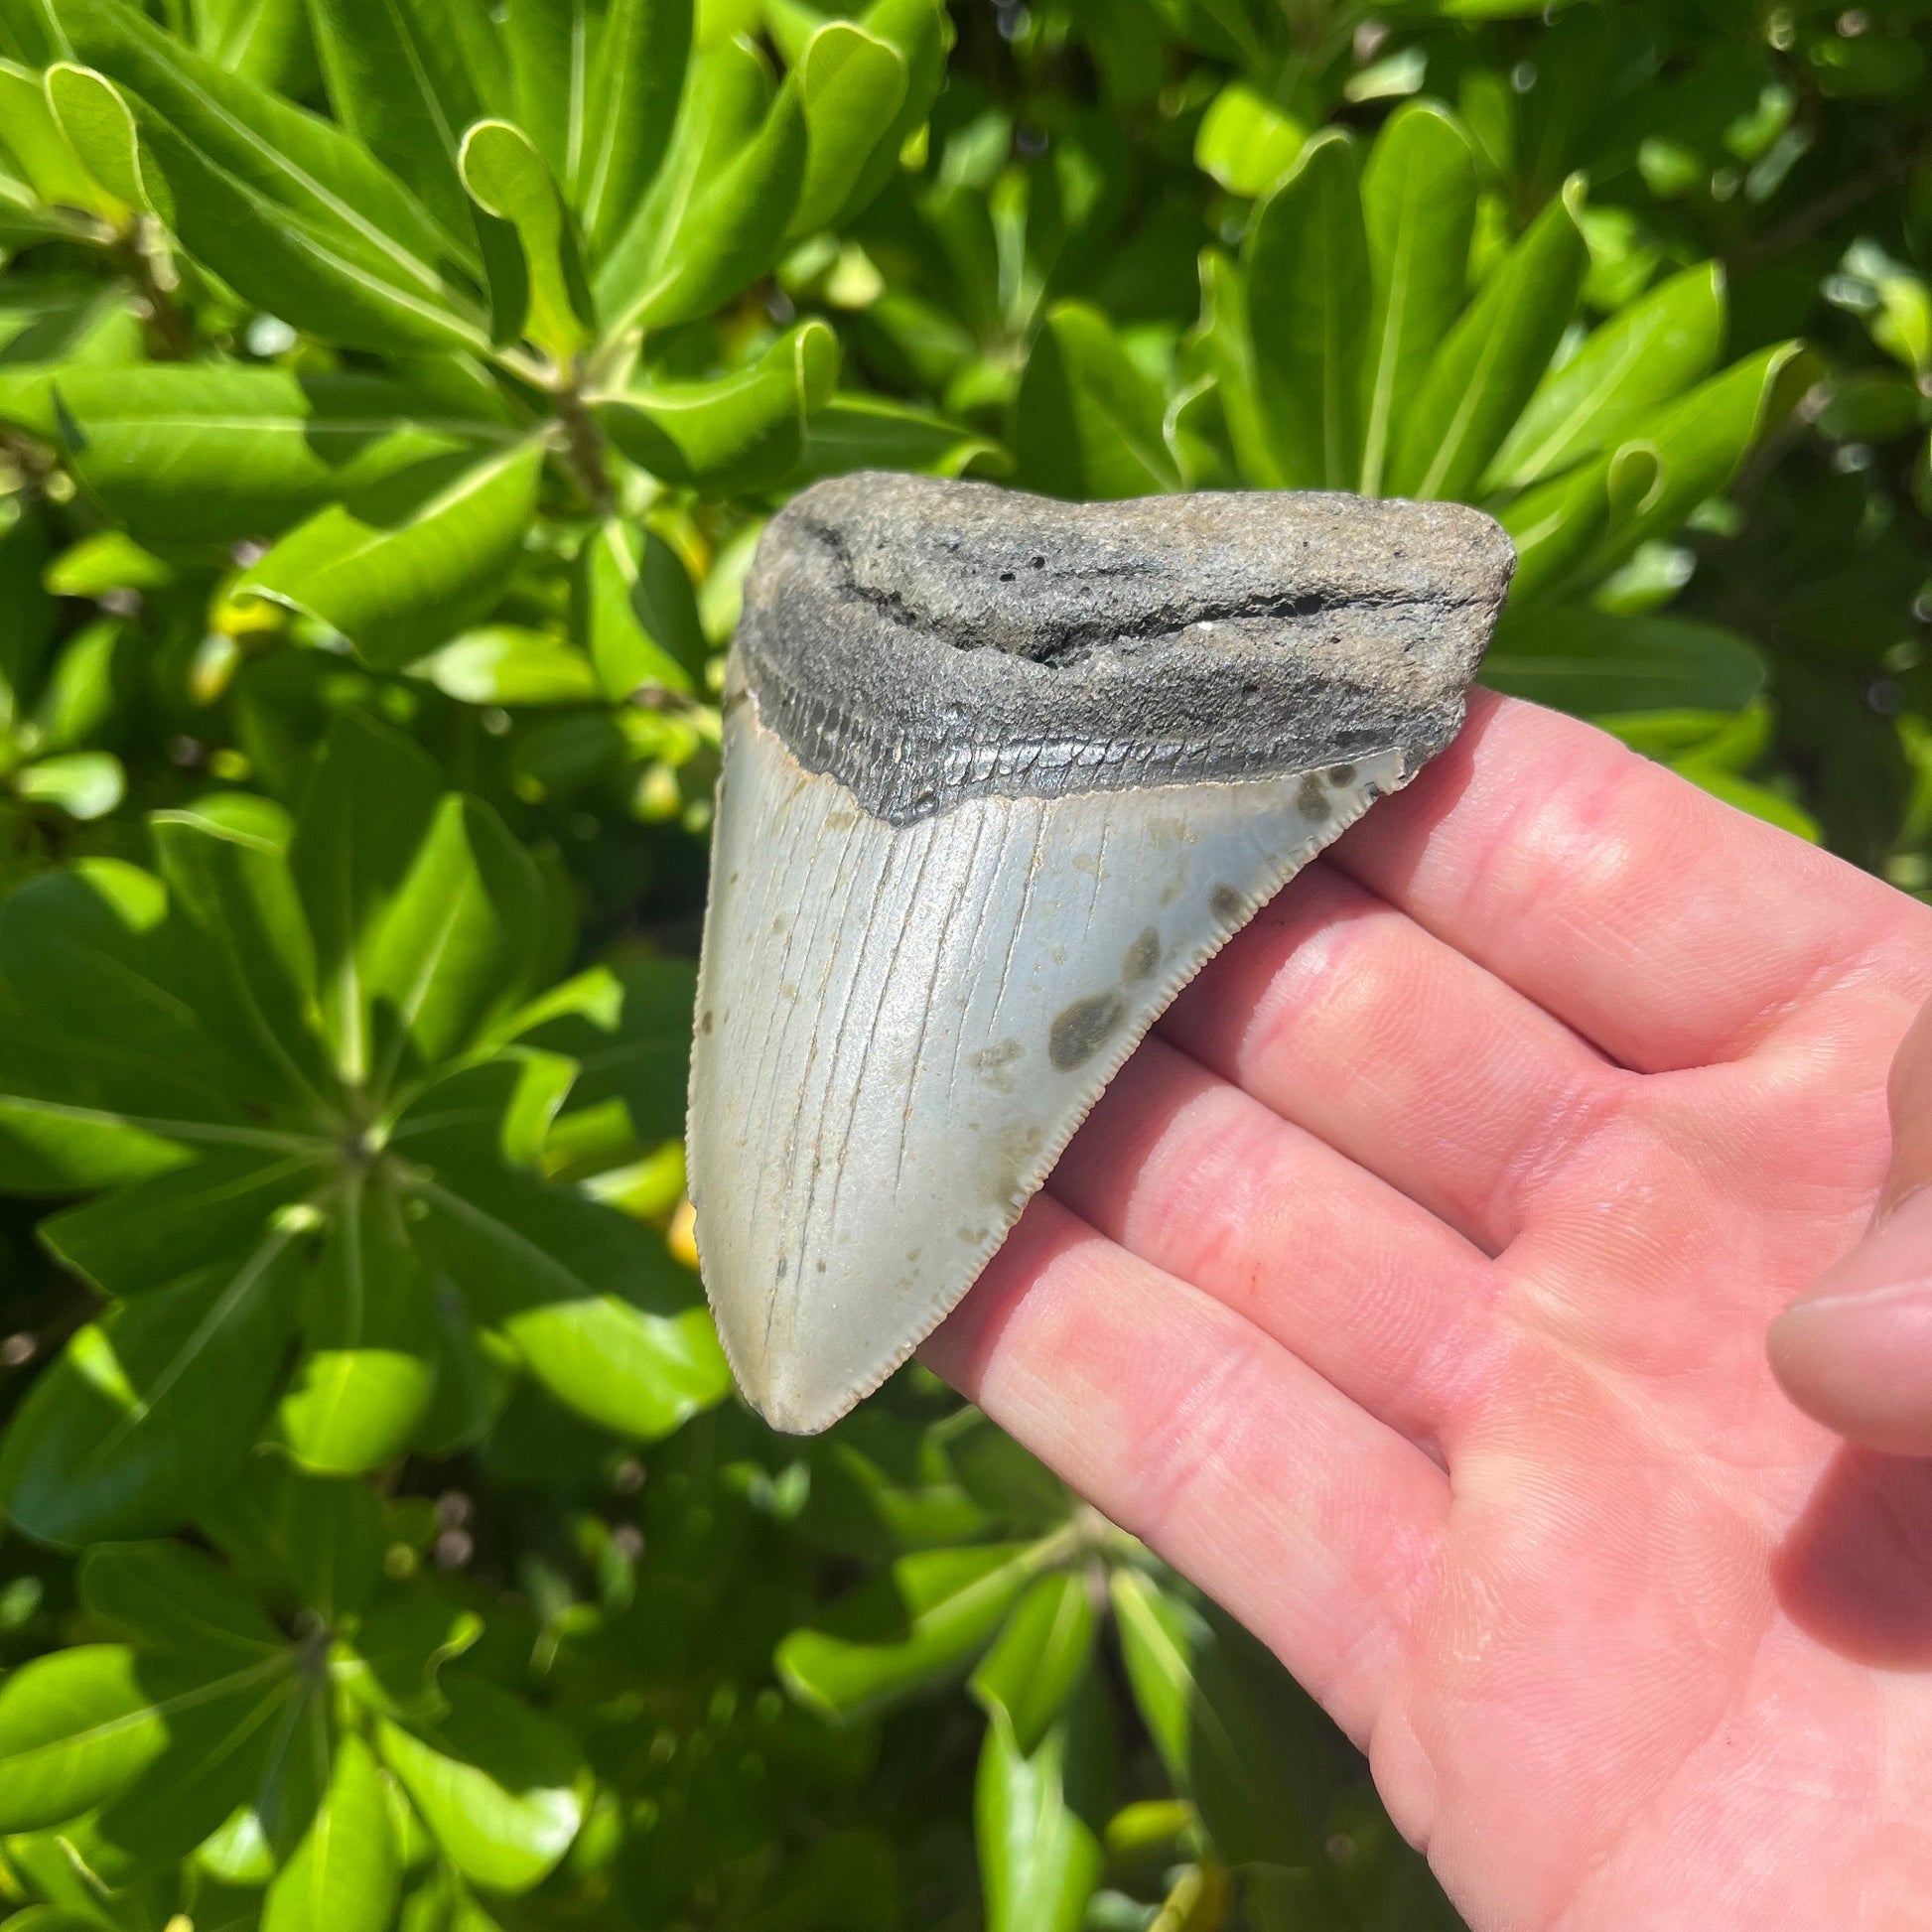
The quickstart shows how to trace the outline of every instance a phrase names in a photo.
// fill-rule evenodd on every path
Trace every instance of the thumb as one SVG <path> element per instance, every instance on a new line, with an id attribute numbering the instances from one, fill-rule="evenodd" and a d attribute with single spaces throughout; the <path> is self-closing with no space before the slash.
<path id="1" fill-rule="evenodd" d="M 1772 1369 L 1796 1405 L 1854 1442 L 1899 1455 L 1932 1456 L 1932 1007 L 1930 1003 L 1918 1016 L 1894 1058 L 1889 1087 L 1894 1157 L 1869 1229 L 1863 1241 L 1771 1324 L 1768 1345 Z"/>

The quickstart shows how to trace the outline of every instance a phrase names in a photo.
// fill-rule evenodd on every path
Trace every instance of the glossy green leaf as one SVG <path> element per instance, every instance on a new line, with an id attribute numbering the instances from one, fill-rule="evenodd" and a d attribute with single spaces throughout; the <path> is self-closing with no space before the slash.
<path id="1" fill-rule="evenodd" d="M 516 1008 L 529 996 L 539 953 L 542 887 L 535 865 L 489 806 L 452 793 L 441 800 L 381 926 L 371 935 L 366 966 L 367 995 L 375 1012 L 376 1052 L 373 1081 L 377 1093 L 390 1093 L 399 1073 L 421 1071 L 468 1045 L 493 1019 Z"/>
<path id="2" fill-rule="evenodd" d="M 502 1329 L 537 1379 L 561 1402 L 603 1426 L 641 1441 L 659 1438 L 725 1397 L 731 1381 L 707 1313 L 692 1302 L 694 1282 L 666 1253 L 659 1238 L 616 1210 L 513 1173 L 479 1171 L 425 1186 L 423 1196 L 431 1211 L 420 1231 L 480 1317 Z M 406 1119 L 395 1139 L 404 1152 L 412 1146 Z"/>
<path id="3" fill-rule="evenodd" d="M 1378 136 L 1363 171 L 1361 197 L 1370 267 L 1371 301 L 1362 368 L 1364 443 L 1360 487 L 1366 495 L 1380 494 L 1394 437 L 1405 420 L 1436 351 L 1462 308 L 1477 192 L 1473 153 L 1460 127 L 1433 103 L 1416 102 L 1397 109 Z"/>
<path id="4" fill-rule="evenodd" d="M 134 1294 L 257 1246 L 269 1234 L 281 1210 L 311 1194 L 328 1170 L 328 1154 L 321 1149 L 287 1152 L 219 1148 L 210 1150 L 191 1166 L 115 1191 L 47 1218 L 39 1225 L 39 1237 L 68 1267 L 110 1296 Z"/>
<path id="5" fill-rule="evenodd" d="M 581 563 L 585 629 L 597 678 L 605 696 L 620 702 L 646 685 L 687 694 L 699 687 L 707 652 L 694 595 L 683 563 L 662 537 L 622 518 L 602 522 L 586 541 Z"/>
<path id="6" fill-rule="evenodd" d="M 1724 278 L 1720 265 L 1707 262 L 1682 273 L 1627 308 L 1593 333 L 1572 358 L 1544 378 L 1492 463 L 1483 484 L 1484 489 L 1519 487 L 1555 474 L 1622 439 L 1647 412 L 1677 396 L 1707 375 L 1721 350 L 1725 321 Z"/>
<path id="7" fill-rule="evenodd" d="M 122 1789 L 166 1749 L 165 1722 L 138 1679 L 132 1654 L 121 1645 L 93 1644 L 66 1649 L 28 1662 L 0 1684 L 0 1829 L 10 1833 L 33 1831 L 74 1818 Z"/>
<path id="8" fill-rule="evenodd" d="M 271 538 L 325 504 L 371 489 L 428 463 L 505 440 L 500 425 L 482 419 L 438 418 L 398 385 L 374 377 L 204 364 L 152 364 L 100 370 L 78 367 L 57 373 L 64 454 L 90 496 L 138 537 L 169 544 L 225 543 L 242 537 Z"/>
<path id="9" fill-rule="evenodd" d="M 1060 1718 L 1084 1676 L 1093 1651 L 1096 1617 L 1087 1578 L 1078 1572 L 1062 1572 L 1036 1581 L 1021 1600 L 996 1643 L 974 1671 L 970 1689 L 983 1706 L 1004 1721 L 1013 1746 L 1023 1756 L 1033 1756 L 1049 1728 Z"/>
<path id="10" fill-rule="evenodd" d="M 813 479 L 871 469 L 884 469 L 943 477 L 1004 475 L 1012 463 L 999 444 L 933 411 L 885 397 L 852 392 L 836 394 L 808 418 L 799 475 Z"/>
<path id="11" fill-rule="evenodd" d="M 70 753 L 38 760 L 14 773 L 13 784 L 18 796 L 31 802 L 54 806 L 75 820 L 86 821 L 106 816 L 118 806 L 125 794 L 125 773 L 119 759 L 107 752 Z"/>
<path id="12" fill-rule="evenodd" d="M 1434 357 L 1398 437 L 1388 484 L 1394 493 L 1431 499 L 1463 497 L 1473 489 L 1541 379 L 1574 313 L 1588 259 L 1579 220 L 1582 187 L 1574 182 L 1541 214 L 1499 266 Z"/>
<path id="13" fill-rule="evenodd" d="M 1351 488 L 1359 476 L 1362 441 L 1362 357 L 1369 331 L 1371 302 L 1368 248 L 1353 142 L 1340 131 L 1326 130 L 1309 143 L 1293 169 L 1254 213 L 1244 255 L 1257 405 L 1280 474 L 1289 487 Z"/>
<path id="14" fill-rule="evenodd" d="M 318 993 L 313 943 L 287 858 L 288 820 L 278 807 L 249 793 L 216 793 L 189 807 L 153 814 L 150 828 L 172 899 L 198 929 L 197 968 L 209 1012 L 234 1053 L 246 1057 L 285 1097 L 326 1117 L 334 1089 L 334 1075 L 311 1023 Z"/>
<path id="15" fill-rule="evenodd" d="M 495 1891 L 520 1892 L 536 1884 L 556 1865 L 575 1838 L 583 1816 L 580 1761 L 568 1732 L 479 1677 L 450 1673 L 443 1681 L 449 1711 L 435 1727 L 419 1735 L 387 1721 L 377 1728 L 382 1757 L 403 1785 L 443 1852 L 465 1876 Z"/>
<path id="16" fill-rule="evenodd" d="M 892 45 L 847 22 L 832 22 L 814 32 L 796 70 L 807 133 L 806 173 L 786 232 L 793 237 L 811 234 L 835 220 L 855 194 L 874 151 L 889 137 L 908 90 L 906 62 Z"/>
<path id="17" fill-rule="evenodd" d="M 849 1720 L 940 1683 L 962 1670 L 993 1636 L 1036 1571 L 1037 1559 L 1033 1545 L 1001 1544 L 914 1554 L 901 1559 L 834 1606 L 816 1626 L 791 1631 L 777 1647 L 776 1668 L 794 1696 L 831 1717 Z"/>
<path id="18" fill-rule="evenodd" d="M 336 115 L 374 155 L 410 185 L 462 254 L 474 254 L 475 242 L 457 155 L 464 130 L 492 110 L 508 80 L 494 27 L 481 0 L 309 0 L 309 14 Z"/>
<path id="19" fill-rule="evenodd" d="M 200 1498 L 230 1477 L 256 1437 L 272 1397 L 294 1321 L 291 1236 L 278 1230 L 226 1266 L 207 1269 L 114 1307 L 75 1334 L 60 1357 L 34 1384 L 0 1444 L 0 1504 L 21 1529 L 45 1542 L 66 1546 L 165 1531 L 192 1514 Z"/>
<path id="20" fill-rule="evenodd" d="M 1640 510 L 1611 531 L 1589 562 L 1592 572 L 1608 570 L 1650 538 L 1672 535 L 1699 504 L 1727 488 L 1754 443 L 1794 405 L 1811 381 L 1816 362 L 1795 343 L 1765 348 L 1720 372 L 1688 393 L 1636 421 L 1630 434 L 1655 451 L 1662 472 L 1657 487 Z"/>
<path id="21" fill-rule="evenodd" d="M 749 370 L 713 381 L 639 390 L 597 402 L 597 414 L 612 439 L 626 456 L 667 483 L 717 491 L 758 490 L 775 485 L 796 465 L 803 449 L 808 415 L 831 396 L 838 374 L 837 339 L 824 323 L 810 322 L 790 331 Z"/>
<path id="22" fill-rule="evenodd" d="M 118 87 L 103 74 L 76 65 L 61 64 L 48 70 L 44 84 L 50 113 L 69 150 L 76 156 L 98 190 L 88 198 L 109 207 L 173 212 L 165 200 L 166 184 L 151 182 L 145 173 L 134 109 Z"/>
<path id="23" fill-rule="evenodd" d="M 571 181 L 571 190 L 592 253 L 602 253 L 623 228 L 667 152 L 678 111 L 690 46 L 693 8 L 690 0 L 611 0 L 599 30 L 591 72 L 584 161 Z"/>
<path id="24" fill-rule="evenodd" d="M 111 213 L 114 204 L 104 199 L 54 119 L 38 72 L 15 62 L 0 59 L 0 152 L 8 156 L 41 203 Z"/>
<path id="25" fill-rule="evenodd" d="M 1533 486 L 1498 508 L 1497 516 L 1518 550 L 1518 568 L 1511 587 L 1510 610 L 1519 611 L 1577 578 L 1610 531 L 1620 530 L 1654 501 L 1661 487 L 1662 466 L 1655 448 L 1647 443 L 1628 443 L 1547 482 Z"/>
<path id="26" fill-rule="evenodd" d="M 722 305 L 776 262 L 805 176 L 807 136 L 799 79 L 794 73 L 777 94 L 759 129 L 715 178 L 680 203 L 668 197 L 635 292 L 615 318 L 606 307 L 607 325 L 663 328 L 704 315 Z M 669 185 L 673 193 L 683 182 L 676 176 Z"/>
<path id="27" fill-rule="evenodd" d="M 597 699 L 604 691 L 593 663 L 580 649 L 549 633 L 495 623 L 464 632 L 412 668 L 414 675 L 424 677 L 447 695 L 467 704 L 510 707 L 578 704 Z"/>
<path id="28" fill-rule="evenodd" d="M 407 1241 L 394 1195 L 351 1170 L 333 1201 L 323 1252 L 304 1287 L 302 1324 L 305 1349 L 277 1411 L 276 1432 L 299 1467 L 321 1475 L 350 1475 L 379 1467 L 407 1448 L 430 1401 L 435 1373 L 435 1321 L 430 1287 Z"/>
<path id="29" fill-rule="evenodd" d="M 1304 124 L 1245 81 L 1233 80 L 1224 85 L 1209 105 L 1197 128 L 1193 153 L 1196 165 L 1232 194 L 1256 198 L 1267 194 L 1299 159 L 1310 132 Z"/>
<path id="30" fill-rule="evenodd" d="M 365 1742 L 351 1734 L 339 1740 L 325 1795 L 306 1836 L 269 1887 L 262 1907 L 261 1932 L 388 1932 L 401 1883 L 400 1853 L 383 1773 Z"/>
<path id="31" fill-rule="evenodd" d="M 372 1068 L 370 955 L 381 920 L 388 913 L 427 833 L 438 800 L 439 776 L 433 762 L 408 739 L 359 712 L 348 712 L 333 724 L 310 778 L 289 850 L 289 868 L 315 949 L 315 970 L 322 1023 L 344 1081 L 359 1086 Z"/>
<path id="32" fill-rule="evenodd" d="M 89 1614 L 139 1650 L 177 1659 L 207 1660 L 225 1670 L 245 1669 L 285 1653 L 288 1640 L 262 1610 L 254 1593 L 206 1556 L 177 1541 L 148 1541 L 97 1545 L 81 1560 L 79 1589 Z"/>
<path id="33" fill-rule="evenodd" d="M 638 304 L 660 275 L 676 237 L 690 218 L 693 207 L 751 142 L 771 101 L 772 87 L 768 69 L 754 47 L 742 40 L 729 39 L 694 60 L 669 144 L 646 193 L 606 248 L 595 279 L 599 311 L 613 327 L 625 326 L 633 319 Z"/>
<path id="34" fill-rule="evenodd" d="M 1312 1917 L 1326 1892 L 1325 1822 L 1337 1783 L 1325 1720 L 1273 1657 L 1220 1611 L 1197 1609 L 1136 1571 L 1116 1570 L 1110 1583 L 1123 1659 L 1135 1702 L 1172 1779 L 1194 1801 L 1218 1853 L 1227 1863 L 1301 1870 L 1309 1890 L 1302 1907 Z M 1329 1894 L 1328 1911 L 1340 1906 Z"/>
<path id="35" fill-rule="evenodd" d="M 1200 255 L 1201 314 L 1197 335 L 1241 476 L 1253 487 L 1284 488 L 1283 476 L 1264 423 L 1257 392 L 1253 345 L 1248 324 L 1245 283 L 1233 263 L 1219 251 L 1209 249 Z"/>
<path id="36" fill-rule="evenodd" d="M 12 1009 L 0 1032 L 0 1178 L 21 1191 L 55 1193 L 153 1174 L 185 1163 L 191 1150 L 224 1146 L 294 1152 L 293 1138 L 252 1122 L 245 1099 L 258 1091 L 199 1014 L 167 940 L 165 892 L 153 877 L 121 862 L 96 860 L 28 883 L 0 904 L 0 996 Z"/>
<path id="37" fill-rule="evenodd" d="M 1067 302 L 1054 307 L 1034 343 L 1016 404 L 1014 434 L 1017 481 L 1029 488 L 1066 497 L 1122 498 L 1178 489 L 1182 479 L 1165 440 L 1165 410 L 1157 388 L 1123 351 L 1104 316 L 1086 304 Z"/>
<path id="38" fill-rule="evenodd" d="M 1558 604 L 1511 616 L 1500 628 L 1483 668 L 1483 680 L 1492 687 L 1583 716 L 1664 710 L 1740 711 L 1755 698 L 1764 682 L 1764 665 L 1756 649 L 1733 631 L 1706 622 L 1660 616 L 1616 617 L 1585 607 Z"/>
<path id="39" fill-rule="evenodd" d="M 57 629 L 59 611 L 44 581 L 51 548 L 44 515 L 17 495 L 0 507 L 0 720 L 17 716 L 23 700 L 37 681 Z"/>
<path id="40" fill-rule="evenodd" d="M 139 130 L 138 180 L 103 184 L 161 214 L 178 232 L 186 248 L 266 309 L 343 341 L 378 347 L 482 342 L 475 316 L 434 265 L 444 242 L 418 202 L 346 132 L 190 51 L 119 0 L 63 0 L 62 17 L 79 58 L 124 89 Z M 67 125 L 67 94 L 53 90 L 55 110 Z M 91 173 L 101 174 L 91 148 L 83 149 Z"/>
<path id="41" fill-rule="evenodd" d="M 377 667 L 399 668 L 486 615 L 516 559 L 534 504 L 543 452 L 526 443 L 454 474 L 431 494 L 387 507 L 368 501 L 360 512 L 333 503 L 290 533 L 237 581 L 232 595 L 263 597 L 312 615 L 349 638 L 362 656 Z"/>
<path id="42" fill-rule="evenodd" d="M 1003 1710 L 994 1710 L 982 1747 L 975 1790 L 975 1820 L 988 1932 L 1078 1932 L 1105 1863 L 1100 1834 L 1105 1765 L 1111 1744 L 1102 1698 L 1087 1694 L 1030 1750 L 1023 1749 Z"/>
<path id="43" fill-rule="evenodd" d="M 459 166 L 466 190 L 485 213 L 513 227 L 521 251 L 528 310 L 519 329 L 560 363 L 589 341 L 593 317 L 572 218 L 542 155 L 523 130 L 503 120 L 485 120 L 470 128 L 463 139 Z"/>

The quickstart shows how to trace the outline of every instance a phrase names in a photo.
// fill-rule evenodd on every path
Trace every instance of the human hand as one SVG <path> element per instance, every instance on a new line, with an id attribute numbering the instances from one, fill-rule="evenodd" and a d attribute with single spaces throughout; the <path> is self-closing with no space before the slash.
<path id="1" fill-rule="evenodd" d="M 1892 1064 L 1889 1086 L 1893 1154 L 1867 1236 L 1771 1326 L 1770 1355 L 1774 1370 L 1794 1401 L 1850 1440 L 1895 1454 L 1932 1457 L 1932 1003 L 1911 1027 Z"/>
<path id="2" fill-rule="evenodd" d="M 1119 1523 L 1139 1534 L 1263 1637 L 1369 1754 L 1387 1805 L 1478 1931 L 1922 1932 L 1932 1909 L 1932 1466 L 1851 1448 L 1791 1406 L 1766 1365 L 1766 1324 L 1863 1235 L 1887 1173 L 1886 1067 L 1932 983 L 1932 910 L 1708 796 L 1590 729 L 1529 706 L 1479 695 L 1457 745 L 1301 876 L 1199 979 L 1121 1075 L 927 1359 Z"/>

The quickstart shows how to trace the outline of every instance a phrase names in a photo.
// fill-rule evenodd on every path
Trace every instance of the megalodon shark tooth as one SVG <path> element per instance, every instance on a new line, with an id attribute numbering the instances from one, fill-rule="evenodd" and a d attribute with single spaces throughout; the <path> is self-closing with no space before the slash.
<path id="1" fill-rule="evenodd" d="M 1183 985 L 1303 865 L 1451 740 L 1515 562 L 1504 532 L 1474 509 L 1318 493 L 1219 492 L 1079 505 L 966 482 L 859 473 L 807 488 L 762 533 L 727 674 L 723 758 L 698 998 L 688 1148 L 700 1264 L 725 1349 L 747 1398 L 777 1429 L 816 1433 L 877 1387 L 959 1303 L 1117 1069 Z"/>

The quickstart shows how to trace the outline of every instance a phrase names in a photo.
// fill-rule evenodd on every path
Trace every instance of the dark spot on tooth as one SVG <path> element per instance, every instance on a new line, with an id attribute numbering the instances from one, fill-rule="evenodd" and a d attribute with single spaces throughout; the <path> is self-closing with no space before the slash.
<path id="1" fill-rule="evenodd" d="M 1330 803 L 1317 777 L 1311 774 L 1303 780 L 1297 795 L 1297 806 L 1304 817 L 1313 823 L 1325 821 L 1330 814 Z"/>
<path id="2" fill-rule="evenodd" d="M 1161 949 L 1160 935 L 1156 928 L 1148 927 L 1134 940 L 1125 953 L 1122 966 L 1122 978 L 1128 982 L 1144 981 L 1152 977 L 1160 963 Z"/>
<path id="3" fill-rule="evenodd" d="M 1008 1037 L 966 1056 L 966 1064 L 999 1093 L 1012 1093 L 1014 1086 L 1013 1065 L 1024 1056 L 1025 1049 L 1019 1039 Z"/>
<path id="4" fill-rule="evenodd" d="M 1356 767 L 1353 763 L 1343 762 L 1330 766 L 1326 774 L 1331 784 L 1339 787 L 1351 784 L 1356 776 Z"/>
<path id="5" fill-rule="evenodd" d="M 821 1275 L 827 1272 L 827 1264 L 821 1259 L 816 1265 L 816 1272 Z"/>
<path id="6" fill-rule="evenodd" d="M 781 1282 L 785 1279 L 788 1269 L 788 1257 L 779 1257 L 776 1266 L 776 1279 Z"/>
<path id="7" fill-rule="evenodd" d="M 1227 884 L 1218 884 L 1212 890 L 1209 897 L 1209 908 L 1216 919 L 1226 923 L 1241 919 L 1247 910 L 1247 902 L 1243 895 Z"/>
<path id="8" fill-rule="evenodd" d="M 999 574 L 999 581 L 1006 583 L 1010 583 L 1015 581 L 1015 573 L 1008 571 L 1004 571 Z"/>
<path id="9" fill-rule="evenodd" d="M 699 1028 L 700 1033 L 707 1035 L 712 1033 L 714 1026 L 714 1014 L 712 1010 L 706 1010 L 701 1017 Z"/>
<path id="10" fill-rule="evenodd" d="M 1071 1002 L 1052 1022 L 1049 1032 L 1049 1058 L 1056 1069 L 1069 1072 L 1088 1061 L 1127 1019 L 1128 1003 L 1118 991 L 1110 990 Z"/>
<path id="11" fill-rule="evenodd" d="M 784 921 L 782 915 L 773 918 L 771 929 L 773 935 L 782 935 L 784 931 Z"/>

